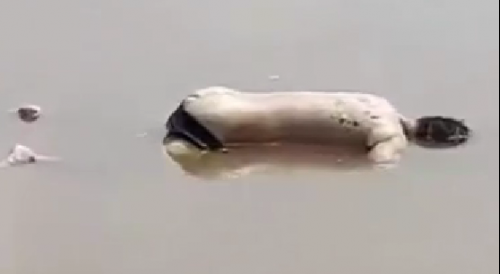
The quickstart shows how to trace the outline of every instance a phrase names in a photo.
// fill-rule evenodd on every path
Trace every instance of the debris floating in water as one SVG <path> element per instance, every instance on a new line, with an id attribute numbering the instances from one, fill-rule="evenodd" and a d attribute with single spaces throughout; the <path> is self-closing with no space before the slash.
<path id="1" fill-rule="evenodd" d="M 136 137 L 139 138 L 143 138 L 147 136 L 149 134 L 147 132 L 144 132 L 136 134 Z"/>
<path id="2" fill-rule="evenodd" d="M 41 114 L 41 109 L 39 106 L 27 104 L 14 109 L 12 109 L 8 112 L 15 113 L 16 113 L 21 120 L 28 123 L 34 122 L 38 120 L 40 118 Z"/>
<path id="3" fill-rule="evenodd" d="M 49 162 L 60 161 L 60 158 L 56 157 L 46 156 L 37 154 L 31 149 L 23 145 L 17 144 L 12 148 L 11 148 L 8 155 L 6 159 L 2 160 L 0 163 L 0 167 L 16 166 L 20 165 L 29 164 L 33 164 L 39 162 Z"/>
<path id="4" fill-rule="evenodd" d="M 268 79 L 274 81 L 276 81 L 280 79 L 280 76 L 278 75 L 272 75 L 268 76 Z"/>

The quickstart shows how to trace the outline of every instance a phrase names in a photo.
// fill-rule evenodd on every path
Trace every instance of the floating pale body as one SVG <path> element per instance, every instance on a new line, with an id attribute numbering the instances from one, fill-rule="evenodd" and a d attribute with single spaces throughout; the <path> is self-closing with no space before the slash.
<path id="1" fill-rule="evenodd" d="M 470 130 L 463 122 L 455 119 L 438 116 L 427 116 L 413 120 L 406 117 L 384 98 L 371 94 L 356 92 L 285 91 L 267 92 L 246 92 L 224 87 L 210 87 L 196 91 L 183 99 L 179 106 L 169 117 L 166 126 L 168 130 L 166 139 L 182 140 L 204 151 L 213 152 L 217 151 L 228 152 L 233 147 L 260 144 L 305 144 L 342 147 L 347 147 L 364 154 L 374 163 L 396 163 L 411 142 L 425 147 L 455 147 L 464 143 L 469 139 Z"/>

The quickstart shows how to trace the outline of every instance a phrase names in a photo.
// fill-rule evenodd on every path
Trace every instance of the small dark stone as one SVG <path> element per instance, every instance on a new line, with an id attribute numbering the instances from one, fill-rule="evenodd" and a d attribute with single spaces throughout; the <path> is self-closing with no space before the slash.
<path id="1" fill-rule="evenodd" d="M 29 123 L 34 122 L 38 120 L 40 116 L 40 109 L 36 108 L 37 107 L 26 106 L 24 107 L 20 107 L 17 111 L 18 117 L 23 121 Z"/>

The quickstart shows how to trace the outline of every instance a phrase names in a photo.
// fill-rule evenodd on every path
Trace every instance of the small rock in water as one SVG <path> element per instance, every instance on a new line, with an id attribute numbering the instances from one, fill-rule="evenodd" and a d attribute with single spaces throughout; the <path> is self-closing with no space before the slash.
<path id="1" fill-rule="evenodd" d="M 10 111 L 16 113 L 21 120 L 28 123 L 34 122 L 40 118 L 41 114 L 41 109 L 39 106 L 33 105 L 24 105 Z"/>
<path id="2" fill-rule="evenodd" d="M 56 157 L 52 157 L 48 156 L 40 155 L 36 153 L 31 149 L 25 146 L 17 144 L 9 151 L 7 158 L 0 162 L 0 167 L 14 166 L 26 164 L 32 164 L 37 162 L 46 161 L 59 161 L 60 159 Z"/>

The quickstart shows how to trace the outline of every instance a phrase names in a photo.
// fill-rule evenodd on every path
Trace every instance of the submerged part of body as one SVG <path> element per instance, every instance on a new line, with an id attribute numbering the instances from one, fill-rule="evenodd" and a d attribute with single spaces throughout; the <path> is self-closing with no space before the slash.
<path id="1" fill-rule="evenodd" d="M 431 147 L 452 147 L 465 143 L 469 138 L 470 130 L 463 122 L 455 119 L 437 116 L 428 116 L 413 120 L 407 118 L 385 99 L 376 95 L 357 92 L 284 91 L 278 92 L 245 92 L 224 87 L 209 87 L 195 92 L 185 98 L 167 121 L 168 138 L 182 139 L 202 150 L 213 151 L 225 150 L 234 146 L 250 144 L 289 143 L 350 147 L 363 153 L 374 163 L 396 163 L 410 142 Z"/>

